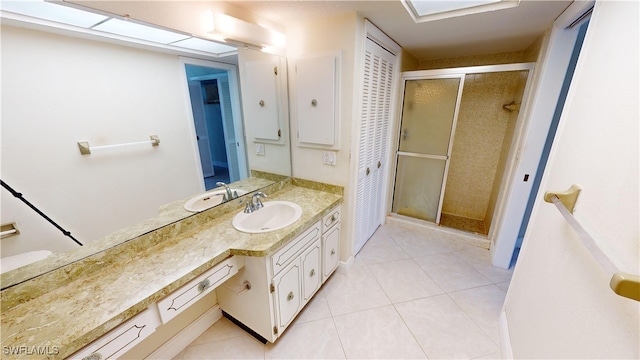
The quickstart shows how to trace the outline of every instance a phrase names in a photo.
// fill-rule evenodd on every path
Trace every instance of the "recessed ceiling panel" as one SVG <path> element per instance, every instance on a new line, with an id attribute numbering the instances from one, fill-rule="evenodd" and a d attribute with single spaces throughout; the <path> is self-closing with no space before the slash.
<path id="1" fill-rule="evenodd" d="M 454 17 L 474 14 L 483 12 L 492 11 L 510 8 L 518 6 L 520 0 L 458 0 L 454 1 L 430 0 L 400 0 L 416 23 L 438 20 Z"/>
<path id="2" fill-rule="evenodd" d="M 1 10 L 19 14 L 70 25 L 87 28 L 107 19 L 107 16 L 102 15 L 55 4 L 42 1 L 2 1 L 0 6 Z"/>
<path id="3" fill-rule="evenodd" d="M 189 38 L 191 36 L 180 33 L 164 30 L 157 28 L 136 23 L 132 21 L 121 20 L 114 18 L 110 18 L 110 19 L 92 28 L 96 30 L 143 40 L 164 44 L 168 44 Z"/>
<path id="4" fill-rule="evenodd" d="M 221 54 L 225 53 L 234 52 L 238 49 L 234 47 L 198 38 L 193 37 L 188 39 L 177 41 L 170 45 L 184 48 L 206 52 L 211 53 Z"/>

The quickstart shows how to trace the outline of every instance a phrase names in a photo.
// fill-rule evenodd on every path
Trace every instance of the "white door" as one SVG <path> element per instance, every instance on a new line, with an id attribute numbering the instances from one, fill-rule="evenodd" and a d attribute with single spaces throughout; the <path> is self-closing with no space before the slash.
<path id="1" fill-rule="evenodd" d="M 209 144 L 209 137 L 206 124 L 201 85 L 199 81 L 189 82 L 188 86 L 197 139 L 198 148 L 200 155 L 201 164 L 204 178 L 205 177 L 215 176 L 213 165 L 211 152 Z"/>
<path id="2" fill-rule="evenodd" d="M 387 157 L 387 139 L 391 113 L 393 79 L 396 56 L 370 39 L 367 39 L 365 51 L 361 120 L 359 137 L 358 174 L 356 197 L 355 254 L 359 251 L 381 223 L 382 206 L 383 198 L 386 194 L 384 187 L 384 174 Z"/>
<path id="3" fill-rule="evenodd" d="M 579 358 L 602 359 L 640 358 L 640 307 L 637 301 L 616 295 L 609 287 L 610 274 L 602 269 L 555 206 L 541 200 L 545 191 L 567 190 L 571 184 L 579 184 L 583 189 L 575 206 L 574 217 L 584 227 L 607 257 L 622 271 L 637 274 L 640 269 L 639 235 L 640 231 L 640 152 L 639 135 L 640 127 L 638 101 L 640 97 L 639 64 L 639 2 L 602 1 L 597 2 L 592 15 L 549 158 L 505 303 L 502 320 L 508 336 L 503 343 L 512 347 L 501 354 L 508 358 Z"/>

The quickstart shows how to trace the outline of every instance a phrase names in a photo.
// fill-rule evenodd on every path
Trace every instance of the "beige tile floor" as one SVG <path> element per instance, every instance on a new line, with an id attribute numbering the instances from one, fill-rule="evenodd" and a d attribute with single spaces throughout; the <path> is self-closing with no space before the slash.
<path id="1" fill-rule="evenodd" d="M 176 359 L 393 359 L 500 359 L 498 318 L 513 271 L 495 268 L 490 265 L 488 250 L 426 237 L 417 232 L 384 225 L 380 227 L 357 256 L 353 266 L 347 274 L 334 273 L 294 322 L 276 343 L 264 345 L 225 319 L 221 319 L 179 354 Z"/>

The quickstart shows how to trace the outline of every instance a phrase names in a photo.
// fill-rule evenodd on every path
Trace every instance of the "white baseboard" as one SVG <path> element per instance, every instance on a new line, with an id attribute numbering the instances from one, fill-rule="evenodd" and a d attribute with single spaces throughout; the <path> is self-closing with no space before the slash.
<path id="1" fill-rule="evenodd" d="M 500 341 L 501 355 L 502 359 L 511 360 L 513 359 L 513 351 L 511 345 L 510 337 L 509 333 L 508 322 L 505 311 L 502 311 L 499 318 L 499 325 Z"/>
<path id="2" fill-rule="evenodd" d="M 344 274 L 348 273 L 348 272 L 353 266 L 354 260 L 354 256 L 351 256 L 346 262 L 340 261 L 338 267 L 336 271 L 339 273 Z"/>
<path id="3" fill-rule="evenodd" d="M 217 321 L 222 317 L 222 313 L 218 305 L 216 305 L 203 314 L 190 324 L 178 333 L 147 357 L 147 359 L 172 359 L 177 355 L 202 334 Z"/>

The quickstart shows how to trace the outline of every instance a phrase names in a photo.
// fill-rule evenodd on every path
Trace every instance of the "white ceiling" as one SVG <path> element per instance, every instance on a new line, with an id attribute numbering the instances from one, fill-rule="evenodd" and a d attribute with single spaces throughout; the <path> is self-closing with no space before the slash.
<path id="1" fill-rule="evenodd" d="M 345 1 L 333 0 L 315 1 L 311 0 L 293 1 L 240 1 L 232 0 L 233 4 L 264 18 L 284 26 L 301 21 L 310 21 L 342 14 L 357 12 L 374 23 L 416 58 L 420 60 L 516 51 L 523 50 L 553 24 L 554 20 L 574 1 L 566 0 L 521 0 L 519 7 L 417 24 L 412 19 L 399 0 L 393 1 Z"/>

